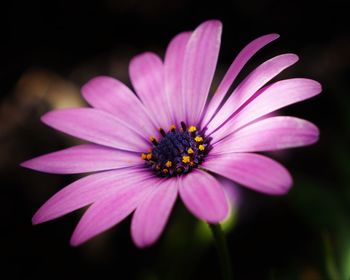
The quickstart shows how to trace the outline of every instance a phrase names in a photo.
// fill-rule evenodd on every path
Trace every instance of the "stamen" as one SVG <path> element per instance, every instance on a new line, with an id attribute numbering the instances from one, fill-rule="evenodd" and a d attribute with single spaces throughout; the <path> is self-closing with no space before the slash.
<path id="1" fill-rule="evenodd" d="M 185 163 L 189 163 L 190 161 L 190 156 L 183 156 L 182 158 L 182 162 Z"/>
<path id="2" fill-rule="evenodd" d="M 203 138 L 201 136 L 197 136 L 193 139 L 198 143 L 199 143 L 203 142 Z"/>
<path id="3" fill-rule="evenodd" d="M 182 131 L 186 131 L 187 128 L 185 123 L 182 121 L 181 123 Z"/>
<path id="4" fill-rule="evenodd" d="M 152 153 L 148 153 L 146 157 L 148 159 L 146 160 L 151 160 L 152 158 Z"/>
<path id="5" fill-rule="evenodd" d="M 158 145 L 158 142 L 154 136 L 150 136 L 149 138 L 152 143 L 156 146 Z"/>
<path id="6" fill-rule="evenodd" d="M 187 151 L 188 154 L 193 154 L 194 152 L 192 148 L 189 148 Z"/>
<path id="7" fill-rule="evenodd" d="M 172 166 L 172 162 L 171 161 L 167 161 L 165 165 L 166 167 L 170 168 Z"/>
<path id="8" fill-rule="evenodd" d="M 175 132 L 176 128 L 176 127 L 173 123 L 170 127 L 170 131 L 173 132 Z"/>
<path id="9" fill-rule="evenodd" d="M 183 167 L 178 167 L 176 170 L 177 173 L 180 174 L 184 171 Z"/>
<path id="10" fill-rule="evenodd" d="M 147 159 L 147 155 L 144 153 L 141 154 L 141 159 L 144 160 L 146 160 Z"/>
<path id="11" fill-rule="evenodd" d="M 204 151 L 205 150 L 205 146 L 201 144 L 201 145 L 198 146 L 198 148 L 200 151 Z"/>
<path id="12" fill-rule="evenodd" d="M 166 133 L 163 128 L 159 128 L 160 129 L 158 129 L 160 133 L 164 138 L 166 135 Z"/>
<path id="13" fill-rule="evenodd" d="M 163 174 L 166 174 L 164 175 L 168 174 L 169 170 L 168 169 L 164 169 L 162 170 Z"/>
<path id="14" fill-rule="evenodd" d="M 189 127 L 188 132 L 192 133 L 197 131 L 197 130 L 196 126 L 193 126 L 193 125 Z"/>

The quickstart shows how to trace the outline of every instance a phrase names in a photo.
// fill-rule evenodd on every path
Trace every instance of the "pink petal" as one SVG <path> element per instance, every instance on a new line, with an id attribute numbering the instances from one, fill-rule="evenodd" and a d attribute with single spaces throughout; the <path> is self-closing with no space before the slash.
<path id="1" fill-rule="evenodd" d="M 126 187 L 132 183 L 141 182 L 146 178 L 150 177 L 149 170 L 142 170 L 134 168 L 128 168 L 126 169 L 122 169 L 103 172 L 84 177 L 67 186 L 58 192 L 53 196 L 37 211 L 32 220 L 33 224 L 37 224 L 54 219 L 81 208 L 105 197 L 117 190 Z"/>
<path id="2" fill-rule="evenodd" d="M 225 124 L 216 134 L 213 140 L 216 141 L 233 132 L 243 126 L 259 118 L 286 106 L 308 99 L 320 93 L 322 89 L 320 84 L 313 80 L 301 78 L 293 78 L 295 79 L 290 79 L 279 81 L 260 90 L 255 98 L 250 101 L 244 108 Z"/>
<path id="3" fill-rule="evenodd" d="M 186 206 L 193 215 L 210 223 L 217 223 L 223 220 L 227 216 L 229 209 L 227 199 L 221 185 L 213 176 L 202 170 L 196 169 L 191 172 L 190 174 L 180 177 L 180 184 L 179 189 L 181 198 Z"/>
<path id="4" fill-rule="evenodd" d="M 214 74 L 217 62 L 219 52 L 221 37 L 222 25 L 220 21 L 214 20 L 203 22 L 199 27 L 198 26 L 192 34 L 187 45 L 185 53 L 184 66 L 182 78 L 183 78 L 183 97 L 185 101 L 185 111 L 187 118 L 188 125 L 197 125 L 199 121 L 205 105 Z"/>
<path id="5" fill-rule="evenodd" d="M 164 78 L 164 65 L 160 58 L 154 53 L 147 52 L 133 58 L 130 63 L 129 68 L 130 79 L 131 79 L 133 86 L 142 102 L 144 104 L 148 114 L 152 116 L 158 126 L 165 129 L 169 127 L 172 122 L 167 98 L 165 91 Z"/>
<path id="6" fill-rule="evenodd" d="M 77 109 L 67 109 L 52 111 L 42 116 L 42 121 L 46 124 L 56 129 L 76 137 L 102 145 L 130 151 L 141 152 L 146 150 L 149 146 L 144 138 L 128 127 L 127 127 L 111 114 L 96 109 L 86 108 L 79 108 Z"/>
<path id="7" fill-rule="evenodd" d="M 288 171 L 282 165 L 271 159 L 262 155 L 245 153 L 230 153 L 232 154 L 218 155 L 207 157 L 205 161 L 202 165 L 202 167 L 212 172 L 219 174 L 247 187 L 257 191 L 273 195 L 277 195 L 286 194 L 292 185 L 292 179 Z"/>
<path id="8" fill-rule="evenodd" d="M 184 60 L 186 46 L 191 35 L 191 32 L 185 32 L 178 35 L 170 42 L 166 51 L 165 58 L 164 66 L 165 76 L 165 90 L 167 94 L 168 98 L 168 102 L 172 119 L 172 123 L 178 125 L 182 121 L 186 120 L 183 110 L 186 99 L 184 99 L 181 93 L 182 91 L 182 76 Z"/>
<path id="9" fill-rule="evenodd" d="M 124 122 L 124 124 L 133 128 L 139 131 L 146 136 L 147 140 L 150 135 L 155 135 L 157 129 L 151 120 L 143 105 L 134 93 L 129 88 L 119 81 L 111 77 L 101 76 L 92 79 L 82 87 L 82 92 L 84 97 L 89 104 L 94 107 L 113 114 L 120 122 Z"/>
<path id="10" fill-rule="evenodd" d="M 151 245 L 157 241 L 163 231 L 177 197 L 178 185 L 178 178 L 169 178 L 162 182 L 155 188 L 149 194 L 140 204 L 137 208 L 133 216 L 131 227 L 131 233 L 135 244 L 141 248 Z"/>
<path id="11" fill-rule="evenodd" d="M 215 143 L 210 153 L 211 155 L 236 152 L 253 152 L 270 151 L 308 145 L 315 143 L 318 139 L 319 135 L 319 131 L 317 127 L 308 121 L 293 117 L 283 117 L 279 116 L 261 120 L 245 127 L 233 133 L 219 142 Z"/>
<path id="12" fill-rule="evenodd" d="M 139 154 L 124 151 L 115 149 L 93 144 L 83 144 L 40 156 L 22 163 L 21 166 L 43 172 L 61 174 L 69 174 L 89 172 L 99 171 L 111 169 L 115 169 L 140 165 L 142 164 Z"/>
<path id="13" fill-rule="evenodd" d="M 77 246 L 85 242 L 95 236 L 103 232 L 117 224 L 129 215 L 138 205 L 147 195 L 149 191 L 153 189 L 158 182 L 159 178 L 150 178 L 150 179 L 136 182 L 138 183 L 128 184 L 128 186 L 120 189 L 107 197 L 94 203 L 85 213 L 78 224 L 72 236 L 71 241 L 71 246 Z"/>
<path id="14" fill-rule="evenodd" d="M 265 62 L 259 66 L 241 82 L 230 96 L 222 107 L 209 123 L 207 133 L 209 134 L 216 130 L 224 123 L 246 102 L 263 86 L 269 81 L 276 76 L 282 71 L 297 62 L 298 58 L 295 54 L 283 54 L 275 57 Z"/>
<path id="15" fill-rule="evenodd" d="M 219 107 L 227 93 L 230 87 L 242 69 L 255 53 L 271 42 L 279 38 L 279 34 L 270 34 L 268 35 L 262 36 L 254 40 L 244 47 L 234 60 L 229 68 L 220 84 L 217 89 L 213 97 L 208 105 L 205 115 L 202 122 L 202 127 L 206 126 L 213 116 Z"/>
<path id="16" fill-rule="evenodd" d="M 231 180 L 227 179 L 224 177 L 219 176 L 218 180 L 220 183 L 223 189 L 227 199 L 229 207 L 229 213 L 226 218 L 226 219 L 230 217 L 231 215 L 235 213 L 242 203 L 242 197 L 240 189 L 240 187 L 235 183 Z"/>

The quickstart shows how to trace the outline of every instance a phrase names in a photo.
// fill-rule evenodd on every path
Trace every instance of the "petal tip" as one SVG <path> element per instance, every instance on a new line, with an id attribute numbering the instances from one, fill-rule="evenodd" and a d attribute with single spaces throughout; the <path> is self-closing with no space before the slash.
<path id="1" fill-rule="evenodd" d="M 19 164 L 19 166 L 24 167 L 22 168 L 33 169 L 32 166 L 32 160 L 29 160 L 25 161 Z"/>
<path id="2" fill-rule="evenodd" d="M 217 224 L 224 221 L 227 217 L 229 213 L 229 208 L 227 208 L 227 210 L 220 215 L 219 215 L 215 217 L 211 217 L 206 219 L 205 221 L 211 224 Z"/>
<path id="3" fill-rule="evenodd" d="M 266 36 L 269 36 L 271 40 L 275 40 L 279 38 L 280 38 L 280 34 L 276 33 L 272 33 Z"/>
<path id="4" fill-rule="evenodd" d="M 73 239 L 73 235 L 72 238 L 70 240 L 70 242 L 69 242 L 72 247 L 77 247 L 83 243 L 84 242 L 81 242 L 78 240 L 74 238 Z"/>
<path id="5" fill-rule="evenodd" d="M 44 222 L 45 220 L 42 219 L 38 213 L 39 212 L 35 213 L 33 217 L 32 218 L 31 223 L 32 221 L 32 225 L 37 225 Z"/>
<path id="6" fill-rule="evenodd" d="M 291 63 L 295 63 L 299 60 L 299 56 L 298 55 L 293 53 L 291 53 L 287 54 L 288 57 L 291 61 Z"/>
<path id="7" fill-rule="evenodd" d="M 212 29 L 217 30 L 218 34 L 221 34 L 222 29 L 222 25 L 223 26 L 221 21 L 216 19 L 210 19 L 212 20 L 208 20 L 204 22 L 203 22 L 196 28 L 194 33 L 196 33 L 196 30 L 208 29 Z"/>
<path id="8" fill-rule="evenodd" d="M 41 122 L 49 126 L 50 126 L 51 121 L 53 118 L 54 112 L 57 112 L 55 111 L 50 111 L 46 113 L 40 117 Z"/>
<path id="9" fill-rule="evenodd" d="M 70 242 L 69 242 L 72 247 L 75 247 L 79 246 L 84 243 L 87 239 L 84 239 L 81 234 L 77 231 L 77 228 L 76 228 L 71 237 Z"/>

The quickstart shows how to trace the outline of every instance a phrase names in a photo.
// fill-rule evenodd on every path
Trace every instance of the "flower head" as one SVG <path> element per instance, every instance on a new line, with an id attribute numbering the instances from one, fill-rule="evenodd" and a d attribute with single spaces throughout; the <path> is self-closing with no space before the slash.
<path id="1" fill-rule="evenodd" d="M 110 77 L 96 77 L 82 87 L 82 94 L 92 108 L 67 109 L 49 112 L 41 118 L 44 123 L 58 130 L 90 142 L 41 156 L 25 162 L 21 166 L 49 173 L 67 174 L 96 172 L 68 185 L 48 200 L 33 217 L 34 225 L 54 219 L 80 208 L 90 205 L 81 219 L 72 236 L 71 245 L 78 245 L 115 225 L 133 212 L 131 233 L 136 246 L 143 247 L 153 244 L 162 233 L 178 194 L 186 206 L 193 215 L 210 223 L 217 223 L 225 219 L 229 210 L 227 197 L 218 177 L 222 176 L 259 192 L 275 195 L 287 193 L 293 182 L 288 171 L 276 161 L 256 153 L 312 144 L 317 141 L 319 133 L 317 127 L 307 121 L 293 117 L 274 116 L 268 117 L 270 113 L 288 105 L 313 97 L 322 91 L 320 84 L 313 80 L 302 78 L 289 79 L 267 84 L 282 71 L 296 62 L 299 58 L 293 54 L 279 55 L 261 64 L 253 71 L 230 93 L 230 87 L 243 67 L 258 50 L 279 37 L 275 34 L 263 36 L 251 42 L 236 57 L 210 100 L 208 96 L 216 66 L 219 52 L 222 24 L 215 19 L 203 23 L 193 31 L 179 34 L 172 40 L 167 48 L 164 61 L 154 53 L 147 52 L 132 58 L 129 69 L 131 81 L 137 95 L 121 82 Z"/>

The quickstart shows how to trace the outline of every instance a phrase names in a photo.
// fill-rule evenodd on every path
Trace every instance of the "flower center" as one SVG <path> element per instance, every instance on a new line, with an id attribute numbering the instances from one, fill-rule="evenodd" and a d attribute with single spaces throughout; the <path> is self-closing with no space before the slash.
<path id="1" fill-rule="evenodd" d="M 209 151 L 210 147 L 210 138 L 204 136 L 204 133 L 199 132 L 195 126 L 187 127 L 185 123 L 181 121 L 181 128 L 177 129 L 175 125 L 171 125 L 170 129 L 167 133 L 161 127 L 159 130 L 162 136 L 158 141 L 155 137 L 151 136 L 150 139 L 153 145 L 152 149 L 150 149 L 148 153 L 142 153 L 141 158 L 145 161 L 146 165 L 155 171 L 158 176 L 165 177 L 177 176 L 178 175 L 190 172 L 194 168 L 198 167 L 202 162 Z"/>

